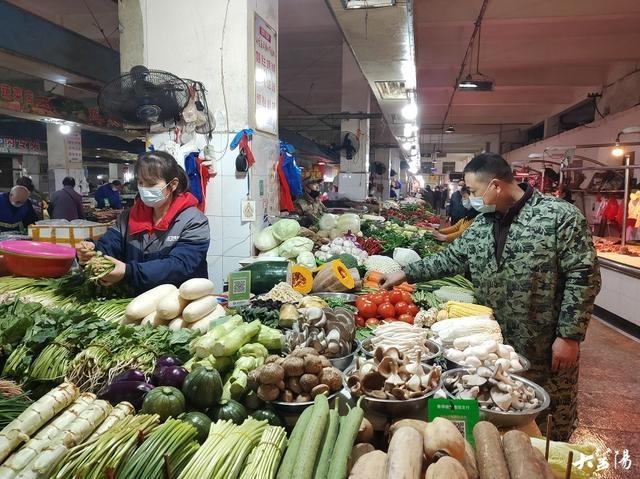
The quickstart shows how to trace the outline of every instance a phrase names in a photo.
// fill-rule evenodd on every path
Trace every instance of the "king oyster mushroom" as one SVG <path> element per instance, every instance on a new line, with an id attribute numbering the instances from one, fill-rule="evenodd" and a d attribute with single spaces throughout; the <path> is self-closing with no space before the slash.
<path id="1" fill-rule="evenodd" d="M 508 411 L 513 401 L 512 393 L 506 393 L 494 386 L 490 391 L 491 398 L 493 402 L 500 410 L 504 411 Z"/>

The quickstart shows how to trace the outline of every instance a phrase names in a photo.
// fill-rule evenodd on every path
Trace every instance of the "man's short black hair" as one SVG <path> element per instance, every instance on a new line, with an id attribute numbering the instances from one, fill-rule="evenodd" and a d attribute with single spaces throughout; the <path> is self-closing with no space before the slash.
<path id="1" fill-rule="evenodd" d="M 487 152 L 476 156 L 468 163 L 464 169 L 463 173 L 473 173 L 482 176 L 484 179 L 489 180 L 495 178 L 504 181 L 511 182 L 514 178 L 512 170 L 509 164 L 505 159 L 498 154 Z"/>
<path id="2" fill-rule="evenodd" d="M 111 182 L 112 185 L 118 187 L 122 185 L 121 181 L 117 180 L 115 180 Z"/>
<path id="3" fill-rule="evenodd" d="M 76 183 L 74 178 L 72 177 L 65 177 L 62 182 L 63 186 L 68 186 L 75 187 Z"/>

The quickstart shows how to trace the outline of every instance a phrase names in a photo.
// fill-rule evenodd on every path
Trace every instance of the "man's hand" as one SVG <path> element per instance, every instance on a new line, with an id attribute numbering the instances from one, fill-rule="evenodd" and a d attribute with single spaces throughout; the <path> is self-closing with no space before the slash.
<path id="1" fill-rule="evenodd" d="M 395 286 L 401 284 L 406 281 L 406 276 L 404 272 L 400 271 L 401 272 L 396 272 L 385 275 L 384 279 L 380 285 L 381 288 L 389 290 Z"/>
<path id="2" fill-rule="evenodd" d="M 95 244 L 91 242 L 86 241 L 82 241 L 80 244 L 76 245 L 76 251 L 78 259 L 80 265 L 84 265 L 96 254 L 95 249 Z"/>
<path id="3" fill-rule="evenodd" d="M 557 337 L 552 346 L 552 364 L 551 368 L 553 372 L 569 368 L 576 365 L 578 359 L 580 347 L 580 343 L 575 340 Z"/>
<path id="4" fill-rule="evenodd" d="M 111 287 L 123 279 L 125 275 L 126 267 L 125 263 L 118 260 L 109 256 L 104 257 L 108 259 L 115 263 L 115 268 L 109 273 L 100 279 L 100 284 L 107 287 Z"/>

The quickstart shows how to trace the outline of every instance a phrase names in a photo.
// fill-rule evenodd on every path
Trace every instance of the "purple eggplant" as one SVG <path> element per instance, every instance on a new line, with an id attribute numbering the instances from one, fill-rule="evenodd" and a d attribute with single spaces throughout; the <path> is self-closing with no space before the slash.
<path id="1" fill-rule="evenodd" d="M 184 368 L 180 366 L 168 366 L 170 367 L 159 368 L 160 370 L 158 376 L 157 375 L 158 386 L 172 386 L 178 389 L 182 388 L 184 381 L 189 372 Z"/>
<path id="2" fill-rule="evenodd" d="M 167 355 L 162 355 L 156 359 L 155 366 L 158 367 L 180 366 L 184 363 L 177 358 Z"/>
<path id="3" fill-rule="evenodd" d="M 114 405 L 122 401 L 126 401 L 132 404 L 136 410 L 140 410 L 145 395 L 155 387 L 147 382 L 137 381 L 122 381 L 120 382 L 112 382 L 101 391 L 98 396 L 101 399 L 106 399 Z"/>
<path id="4" fill-rule="evenodd" d="M 127 381 L 146 382 L 146 378 L 145 373 L 138 369 L 128 369 L 117 375 L 112 381 L 112 383 Z"/>

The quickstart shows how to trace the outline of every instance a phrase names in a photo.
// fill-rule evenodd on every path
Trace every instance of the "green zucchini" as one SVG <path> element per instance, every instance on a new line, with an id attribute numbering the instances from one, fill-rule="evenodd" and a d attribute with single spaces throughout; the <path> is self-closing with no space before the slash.
<path id="1" fill-rule="evenodd" d="M 292 473 L 297 459 L 297 454 L 301 445 L 302 437 L 303 436 L 313 412 L 314 406 L 308 406 L 299 417 L 291 434 L 288 446 L 277 473 L 276 479 L 293 479 Z"/>
<path id="2" fill-rule="evenodd" d="M 292 475 L 296 479 L 312 479 L 317 455 L 322 442 L 329 417 L 329 405 L 327 397 L 322 394 L 318 394 L 314 400 L 314 410 L 302 438 L 302 443 L 298 452 Z"/>
<path id="3" fill-rule="evenodd" d="M 340 422 L 340 417 L 337 410 L 338 402 L 336 399 L 336 407 L 329 412 L 329 421 L 324 435 L 320 453 L 317 458 L 316 462 L 314 479 L 326 479 L 329 468 L 329 464 L 338 433 Z"/>
<path id="4" fill-rule="evenodd" d="M 345 479 L 347 475 L 348 459 L 357 436 L 358 431 L 364 415 L 364 411 L 360 406 L 360 400 L 357 406 L 350 410 L 346 417 L 342 418 L 338 435 L 332 454 L 327 479 Z"/>

